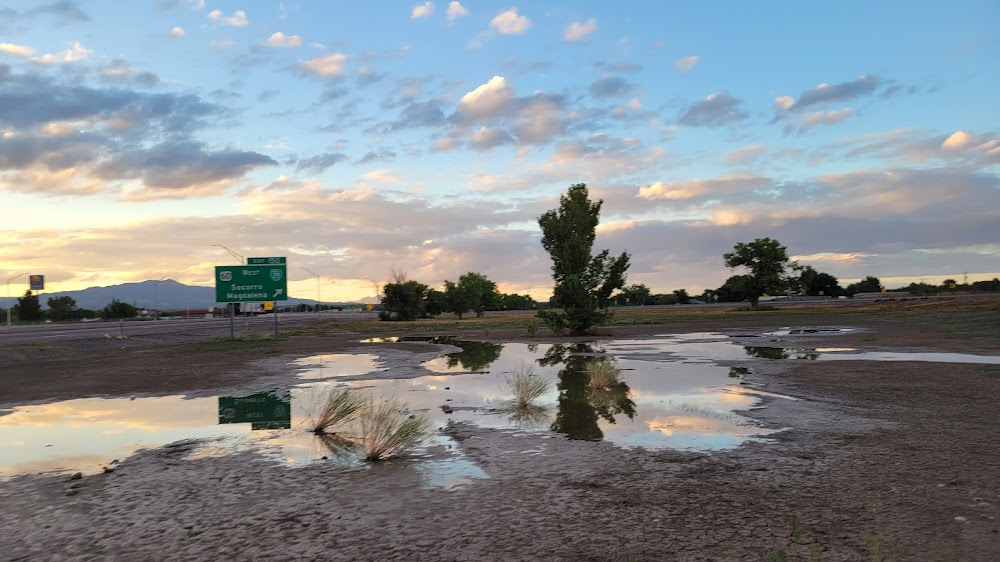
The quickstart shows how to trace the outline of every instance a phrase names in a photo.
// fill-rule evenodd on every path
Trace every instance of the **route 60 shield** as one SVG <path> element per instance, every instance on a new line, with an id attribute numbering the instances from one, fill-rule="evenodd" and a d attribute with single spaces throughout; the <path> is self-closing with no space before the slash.
<path id="1" fill-rule="evenodd" d="M 283 275 L 283 271 L 280 269 L 271 269 L 270 272 L 270 277 L 273 281 L 278 282 L 282 279 Z"/>

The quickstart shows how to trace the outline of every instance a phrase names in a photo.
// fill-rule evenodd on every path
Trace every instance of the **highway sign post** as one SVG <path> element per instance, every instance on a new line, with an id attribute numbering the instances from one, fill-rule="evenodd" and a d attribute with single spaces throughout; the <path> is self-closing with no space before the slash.
<path id="1" fill-rule="evenodd" d="M 216 301 L 228 303 L 274 301 L 287 301 L 287 278 L 286 257 L 276 258 L 249 258 L 250 265 L 215 266 L 215 279 Z M 234 337 L 234 331 L 232 313 L 230 313 L 231 337 Z M 278 335 L 277 317 L 275 314 L 275 336 Z M 253 260 L 258 260 L 255 265 Z"/>

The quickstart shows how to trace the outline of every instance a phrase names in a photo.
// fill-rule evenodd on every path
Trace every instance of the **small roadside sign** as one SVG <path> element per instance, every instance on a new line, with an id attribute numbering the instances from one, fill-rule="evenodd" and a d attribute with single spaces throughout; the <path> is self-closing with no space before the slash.
<path id="1" fill-rule="evenodd" d="M 287 265 L 286 257 L 251 257 L 247 259 L 247 265 Z"/>
<path id="2" fill-rule="evenodd" d="M 263 310 L 269 312 L 274 310 L 274 302 L 272 301 L 265 301 L 263 304 Z"/>
<path id="3" fill-rule="evenodd" d="M 44 290 L 44 275 L 29 275 L 29 290 Z"/>
<path id="4" fill-rule="evenodd" d="M 288 299 L 287 292 L 287 274 L 285 265 L 237 265 L 233 266 L 215 266 L 215 275 L 216 302 L 224 302 L 228 303 L 245 302 L 283 301 Z"/>

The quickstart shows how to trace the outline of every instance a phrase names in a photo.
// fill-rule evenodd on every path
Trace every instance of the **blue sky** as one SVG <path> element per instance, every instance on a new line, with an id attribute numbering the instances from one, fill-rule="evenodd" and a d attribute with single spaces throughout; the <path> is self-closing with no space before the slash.
<path id="1" fill-rule="evenodd" d="M 847 280 L 875 274 L 893 284 L 950 277 L 990 278 L 1000 273 L 1000 111 L 994 99 L 1000 83 L 1000 5 L 993 2 L 718 3 L 682 2 L 381 3 L 193 1 L 119 3 L 106 1 L 0 2 L 0 191 L 6 216 L 0 222 L 0 274 L 45 273 L 52 291 L 170 276 L 188 284 L 211 284 L 212 267 L 232 261 L 217 243 L 249 256 L 288 255 L 293 293 L 315 290 L 307 268 L 322 276 L 325 294 L 344 300 L 368 297 L 393 268 L 434 287 L 467 271 L 483 272 L 507 291 L 547 297 L 552 282 L 535 221 L 572 183 L 585 182 L 605 202 L 597 245 L 634 254 L 629 279 L 662 291 L 716 287 L 729 275 L 720 257 L 736 243 L 762 236 L 777 237 L 798 260 Z"/>

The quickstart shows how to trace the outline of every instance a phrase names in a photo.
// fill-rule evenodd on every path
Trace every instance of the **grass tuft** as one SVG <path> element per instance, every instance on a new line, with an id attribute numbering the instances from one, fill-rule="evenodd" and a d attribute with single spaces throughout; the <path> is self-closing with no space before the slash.
<path id="1" fill-rule="evenodd" d="M 513 409 L 530 406 L 539 398 L 549 391 L 550 384 L 547 379 L 538 375 L 534 367 L 530 365 L 522 364 L 516 368 L 514 372 L 504 378 L 507 389 L 513 396 L 508 405 Z"/>
<path id="2" fill-rule="evenodd" d="M 358 418 L 361 430 L 361 444 L 366 460 L 373 461 L 384 460 L 401 454 L 419 445 L 426 437 L 430 428 L 430 420 L 422 415 L 414 415 L 406 416 L 404 412 L 405 405 L 394 399 L 377 402 L 371 398 L 360 410 Z"/>
<path id="3" fill-rule="evenodd" d="M 330 428 L 339 424 L 353 419 L 366 404 L 364 398 L 358 396 L 349 389 L 336 389 L 331 390 L 314 426 L 313 432 L 318 434 L 327 433 Z"/>
<path id="4" fill-rule="evenodd" d="M 593 390 L 610 390 L 617 386 L 621 383 L 621 370 L 606 360 L 595 360 L 586 365 L 585 370 L 588 376 L 588 386 Z"/>

